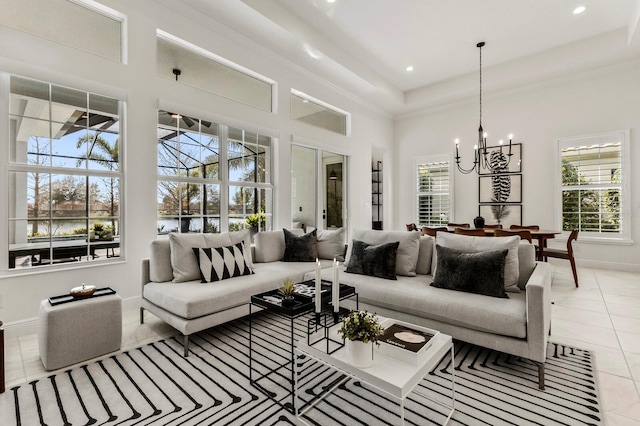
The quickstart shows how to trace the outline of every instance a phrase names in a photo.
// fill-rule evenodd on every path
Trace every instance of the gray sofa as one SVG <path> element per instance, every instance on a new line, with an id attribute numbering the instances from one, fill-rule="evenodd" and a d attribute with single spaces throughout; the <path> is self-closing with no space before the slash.
<path id="1" fill-rule="evenodd" d="M 404 267 L 397 268 L 397 281 L 350 273 L 346 273 L 346 266 L 340 266 L 340 282 L 354 286 L 359 295 L 360 310 L 367 310 L 386 317 L 394 318 L 441 331 L 463 341 L 529 359 L 538 366 L 538 382 L 540 389 L 544 389 L 544 367 L 551 317 L 551 273 L 549 264 L 535 261 L 535 246 L 514 236 L 517 252 L 517 288 L 508 293 L 509 299 L 437 288 L 430 285 L 433 281 L 432 272 L 437 261 L 434 251 L 435 238 L 407 232 L 367 231 L 354 230 L 353 238 L 371 244 L 380 244 L 390 241 L 400 241 L 398 252 L 398 262 L 405 262 Z M 453 238 L 458 244 L 474 241 L 490 244 L 504 238 L 468 237 L 438 232 L 438 241 L 448 245 Z M 331 271 L 322 270 L 323 279 L 331 279 Z M 354 309 L 355 302 L 347 300 L 344 305 Z M 414 266 L 413 270 L 406 268 L 412 261 Z M 310 273 L 305 278 L 310 279 L 316 273 Z M 473 242 L 467 251 L 472 251 Z M 416 255 L 407 259 L 407 254 Z M 347 252 L 347 264 L 350 259 Z"/>
<path id="2" fill-rule="evenodd" d="M 509 246 L 510 265 L 505 267 L 505 275 L 511 280 L 509 298 L 499 298 L 432 287 L 434 269 L 438 261 L 434 250 L 436 239 L 413 232 L 366 231 L 355 230 L 352 238 L 370 244 L 399 241 L 396 263 L 397 281 L 345 272 L 346 267 L 341 265 L 340 282 L 355 286 L 359 296 L 360 308 L 385 316 L 432 328 L 453 336 L 457 339 L 529 359 L 538 365 L 538 386 L 544 389 L 544 367 L 551 315 L 550 289 L 551 273 L 549 264 L 535 262 L 535 249 L 529 242 L 519 242 L 519 237 L 489 238 L 439 234 L 438 243 L 442 245 L 470 244 L 468 251 L 488 250 L 492 247 L 482 247 L 507 240 Z M 170 240 L 156 240 L 151 245 L 150 259 L 143 261 L 141 319 L 145 309 L 151 311 L 183 334 L 185 353 L 187 357 L 189 335 L 224 322 L 247 315 L 250 295 L 277 288 L 287 277 L 297 281 L 315 278 L 315 262 L 282 262 L 285 246 L 282 230 L 257 233 L 252 257 L 254 274 L 224 280 L 208 285 L 200 283 L 200 279 L 177 283 L 173 282 L 175 271 L 171 264 L 185 263 L 172 255 Z M 324 254 L 322 277 L 331 281 L 331 267 L 332 251 L 342 247 L 334 237 L 329 251 L 326 244 L 318 252 Z M 240 233 L 227 233 L 232 243 L 242 240 L 248 245 L 247 237 Z M 350 301 L 345 301 L 346 306 L 354 308 Z M 347 262 L 352 254 L 347 251 Z"/>
<path id="3" fill-rule="evenodd" d="M 254 274 L 230 278 L 204 285 L 192 268 L 198 268 L 191 247 L 207 246 L 212 247 L 243 242 L 245 247 L 251 247 L 248 230 L 218 234 L 170 235 L 170 239 L 161 239 L 151 242 L 150 257 L 142 261 L 142 279 L 140 323 L 144 323 L 144 311 L 148 310 L 183 334 L 184 354 L 188 356 L 189 335 L 225 322 L 248 315 L 250 296 L 280 287 L 285 279 L 289 278 L 298 283 L 307 272 L 315 271 L 315 262 L 283 262 L 285 243 L 282 230 L 257 233 L 250 260 Z M 318 253 L 326 259 L 320 259 L 323 267 L 329 267 L 333 247 L 340 247 L 344 253 L 344 236 L 337 232 L 324 232 L 332 237 L 319 242 Z M 291 231 L 301 235 L 302 229 Z M 339 246 L 334 243 L 337 237 L 340 241 Z M 184 248 L 182 255 L 175 254 Z"/>

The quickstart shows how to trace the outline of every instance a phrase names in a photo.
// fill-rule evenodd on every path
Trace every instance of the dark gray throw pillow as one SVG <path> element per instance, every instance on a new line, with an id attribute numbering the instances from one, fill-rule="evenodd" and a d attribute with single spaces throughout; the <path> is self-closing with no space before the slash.
<path id="1" fill-rule="evenodd" d="M 386 279 L 396 280 L 396 259 L 399 241 L 387 243 L 379 245 L 370 245 L 361 241 L 356 240 L 352 240 L 352 248 L 351 257 L 346 272 L 351 273 L 373 276 Z"/>
<path id="2" fill-rule="evenodd" d="M 436 275 L 431 286 L 447 289 L 467 292 L 502 298 L 509 298 L 504 289 L 504 277 L 505 261 L 508 251 L 507 249 L 493 251 L 468 253 L 442 246 L 436 244 L 437 256 L 437 266 Z"/>
<path id="3" fill-rule="evenodd" d="M 285 252 L 282 260 L 286 262 L 315 262 L 318 256 L 317 251 L 317 237 L 316 230 L 300 236 L 298 236 L 286 229 L 283 229 L 285 242 Z"/>

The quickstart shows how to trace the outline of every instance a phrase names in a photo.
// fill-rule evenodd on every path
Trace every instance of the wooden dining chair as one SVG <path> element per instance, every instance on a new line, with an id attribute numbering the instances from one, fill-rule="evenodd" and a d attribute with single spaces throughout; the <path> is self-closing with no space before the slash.
<path id="1" fill-rule="evenodd" d="M 409 223 L 411 224 L 406 224 L 407 231 L 417 231 L 419 230 L 416 225 L 415 223 Z"/>
<path id="2" fill-rule="evenodd" d="M 513 236 L 517 235 L 520 236 L 521 240 L 526 240 L 532 243 L 532 238 L 530 230 L 523 229 L 519 230 L 510 230 L 496 229 L 494 232 L 494 236 L 497 237 Z"/>
<path id="3" fill-rule="evenodd" d="M 523 225 L 511 225 L 510 228 L 510 230 L 524 229 L 533 230 L 538 230 L 541 228 L 537 225 L 531 225 L 527 226 Z"/>
<path id="4" fill-rule="evenodd" d="M 466 228 L 470 228 L 470 224 L 468 223 L 448 223 L 447 226 L 450 227 L 457 227 Z"/>
<path id="5" fill-rule="evenodd" d="M 483 228 L 492 229 L 503 229 L 503 228 L 502 224 L 498 224 L 490 225 L 485 224 L 483 227 Z"/>
<path id="6" fill-rule="evenodd" d="M 574 279 L 575 285 L 577 287 L 579 286 L 577 273 L 575 261 L 573 253 L 573 242 L 577 239 L 579 231 L 575 228 L 570 234 L 567 242 L 567 246 L 566 250 L 562 249 L 556 249 L 544 247 L 539 249 L 543 251 L 541 254 L 546 262 L 548 257 L 564 259 L 568 259 L 570 263 Z"/>
<path id="7" fill-rule="evenodd" d="M 455 234 L 465 235 L 472 236 L 479 236 L 484 237 L 486 236 L 486 232 L 482 229 L 475 229 L 459 228 L 455 228 Z"/>
<path id="8" fill-rule="evenodd" d="M 435 237 L 438 231 L 439 232 L 448 232 L 448 228 L 446 227 L 431 227 L 423 226 L 422 229 L 422 235 L 434 236 Z"/>

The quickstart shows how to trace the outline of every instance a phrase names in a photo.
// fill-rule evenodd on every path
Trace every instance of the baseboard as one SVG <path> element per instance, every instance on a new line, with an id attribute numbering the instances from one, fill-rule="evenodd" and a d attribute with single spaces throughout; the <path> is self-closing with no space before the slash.
<path id="1" fill-rule="evenodd" d="M 624 272 L 640 272 L 640 264 L 624 263 L 594 260 L 584 260 L 576 259 L 576 265 L 578 268 L 583 267 L 591 269 L 597 269 L 612 270 Z M 569 262 L 565 260 L 563 261 L 557 261 L 560 262 Z"/>
<path id="2" fill-rule="evenodd" d="M 37 326 L 38 320 L 37 316 L 32 318 L 6 323 L 3 326 L 5 333 L 5 339 L 17 338 L 33 334 L 37 334 L 38 329 Z M 140 306 L 140 296 L 135 296 L 122 300 L 122 307 L 123 311 L 138 309 Z"/>

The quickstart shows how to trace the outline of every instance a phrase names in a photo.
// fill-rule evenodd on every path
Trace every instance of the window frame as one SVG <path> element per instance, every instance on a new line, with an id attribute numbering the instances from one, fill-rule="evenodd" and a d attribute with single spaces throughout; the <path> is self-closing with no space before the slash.
<path id="1" fill-rule="evenodd" d="M 580 187 L 580 185 L 564 186 L 562 182 L 562 163 L 563 157 L 562 152 L 563 148 L 574 147 L 585 145 L 589 139 L 619 136 L 621 140 L 620 153 L 620 164 L 621 180 L 619 185 L 620 191 L 620 233 L 580 231 L 580 242 L 587 242 L 611 244 L 629 245 L 633 243 L 631 239 L 631 180 L 630 175 L 631 171 L 630 162 L 630 129 L 623 129 L 559 138 L 557 140 L 555 171 L 555 205 L 554 212 L 556 228 L 562 231 L 561 239 L 566 239 L 571 231 L 563 231 L 563 207 L 562 192 L 568 188 Z M 598 184 L 589 187 L 597 190 L 612 185 Z"/>
<path id="2" fill-rule="evenodd" d="M 2 239 L 0 270 L 6 275 L 31 274 L 63 269 L 74 269 L 95 266 L 124 261 L 126 232 L 125 225 L 125 164 L 124 157 L 126 104 L 122 97 L 111 94 L 106 95 L 87 88 L 78 88 L 52 81 L 46 81 L 27 76 L 10 73 L 1 73 L 2 86 L 1 91 L 7 94 L 6 99 L 1 108 L 3 133 L 6 135 L 5 156 L 1 164 L 1 172 L 7 183 L 3 185 L 1 193 L 10 201 L 6 210 L 0 214 L 1 221 L 8 231 Z M 7 127 L 12 118 L 38 120 L 49 125 L 50 129 L 63 123 L 53 117 L 53 104 L 60 105 L 64 108 L 78 108 L 79 106 L 69 102 L 62 102 L 53 98 L 54 89 L 58 91 L 68 91 L 81 93 L 88 101 L 85 107 L 88 114 L 81 117 L 74 115 L 67 117 L 65 125 L 70 125 L 71 120 L 76 120 L 73 127 L 78 127 L 88 135 L 112 134 L 105 142 L 111 143 L 110 139 L 115 138 L 117 146 L 117 167 L 90 167 L 88 159 L 104 158 L 104 163 L 114 163 L 100 153 L 77 157 L 61 157 L 84 162 L 84 166 L 55 165 L 51 162 L 61 155 L 53 149 L 55 141 L 61 142 L 66 134 L 56 139 L 50 133 L 48 140 L 48 153 L 43 153 L 48 159 L 48 164 L 29 162 L 27 157 L 22 161 L 12 157 L 16 150 Z M 24 255 L 11 258 L 11 252 L 19 249 L 11 250 L 10 244 L 23 244 L 12 242 L 12 223 L 23 221 L 30 223 L 38 220 L 49 221 L 56 220 L 86 221 L 86 225 L 83 243 L 73 247 L 74 253 L 72 257 L 79 257 L 79 261 L 58 263 L 54 262 L 56 246 L 54 246 L 55 236 L 50 229 L 46 241 L 50 246 L 39 251 L 48 250 L 50 262 L 45 264 L 32 264 L 28 267 L 11 267 L 12 263 Z M 52 206 L 56 201 L 52 199 L 53 183 L 49 179 L 54 176 L 77 179 L 85 179 L 89 186 L 84 187 L 84 197 L 88 197 L 96 179 L 117 179 L 117 211 L 115 215 L 96 216 L 91 197 L 84 200 L 86 207 L 84 216 L 59 217 L 53 214 Z M 44 216 L 31 217 L 27 209 L 24 218 L 16 216 L 16 212 L 11 213 L 10 209 L 19 183 L 15 177 L 20 174 L 41 174 L 46 176 L 50 185 L 46 202 L 49 206 L 48 214 Z M 38 85 L 45 85 L 48 89 L 47 108 L 49 114 L 31 119 L 29 115 L 15 114 L 9 107 L 13 94 L 11 87 L 11 78 L 31 81 Z M 91 122 L 94 117 L 101 123 L 103 113 L 116 118 L 117 133 L 98 127 Z M 111 221 L 117 222 L 117 233 L 105 231 L 104 235 L 91 233 L 92 223 L 107 223 Z M 95 256 L 95 250 L 105 250 L 98 247 L 90 247 L 103 237 L 117 245 L 107 248 L 106 257 Z M 100 98 L 108 102 L 112 102 L 117 111 L 113 112 L 100 108 Z M 30 199 L 29 188 L 25 185 L 26 195 L 25 201 Z M 115 247 L 120 251 L 115 256 Z M 37 249 L 37 247 L 25 248 L 29 250 Z M 15 96 L 22 96 L 18 90 Z M 69 238 L 63 235 L 62 240 Z M 61 245 L 58 250 L 65 249 Z"/>
<path id="3" fill-rule="evenodd" d="M 413 178 L 415 186 L 414 210 L 415 214 L 415 222 L 418 227 L 425 226 L 446 226 L 446 224 L 426 224 L 420 223 L 420 218 L 419 207 L 420 209 L 419 198 L 422 195 L 434 194 L 436 192 L 420 192 L 418 185 L 419 178 L 418 175 L 420 166 L 425 164 L 434 163 L 441 163 L 446 162 L 447 164 L 449 179 L 449 188 L 448 192 L 449 200 L 449 215 L 448 222 L 450 222 L 454 216 L 455 175 L 453 167 L 453 158 L 451 154 L 441 154 L 437 155 L 434 155 L 415 157 L 414 166 Z"/>
<path id="4" fill-rule="evenodd" d="M 217 126 L 218 150 L 218 170 L 217 177 L 194 177 L 163 175 L 157 173 L 156 186 L 157 191 L 161 181 L 176 182 L 181 184 L 190 183 L 201 185 L 219 185 L 219 224 L 217 232 L 225 232 L 230 230 L 230 216 L 237 217 L 237 215 L 231 215 L 229 209 L 230 187 L 252 188 L 256 191 L 266 190 L 270 192 L 271 201 L 266 200 L 267 208 L 271 206 L 271 211 L 265 212 L 264 220 L 258 217 L 259 225 L 264 221 L 264 226 L 258 226 L 259 230 L 270 230 L 273 226 L 275 190 L 273 171 L 275 146 L 277 138 L 269 132 L 254 129 L 248 126 L 236 122 L 222 124 L 220 119 L 216 118 L 211 121 Z M 266 137 L 270 140 L 269 147 L 268 160 L 268 164 L 265 168 L 265 178 L 268 182 L 236 180 L 230 180 L 228 165 L 230 160 L 228 149 L 230 141 L 238 141 L 229 135 L 229 129 L 233 129 L 256 134 L 257 138 Z M 188 117 L 193 120 L 210 121 L 211 117 L 204 118 L 206 114 L 199 114 L 191 110 L 185 113 L 177 112 L 181 116 Z M 204 205 L 200 198 L 200 212 L 197 217 L 204 223 L 205 218 L 213 216 L 203 214 Z M 179 225 L 177 231 L 157 232 L 158 237 L 166 235 L 170 232 L 183 232 Z M 157 116 L 168 111 L 164 105 L 157 110 Z M 162 217 L 169 218 L 169 216 L 161 216 L 156 208 L 156 224 Z M 157 120 L 156 128 L 168 128 L 167 124 L 162 124 Z M 171 111 L 181 111 L 189 108 L 172 107 Z M 179 224 L 182 216 L 182 208 L 179 206 Z M 201 225 L 199 233 L 204 233 L 205 227 Z M 250 212 L 243 217 L 252 216 Z M 209 134 L 200 132 L 200 136 Z M 249 228 L 248 226 L 244 226 L 240 229 Z M 161 166 L 157 164 L 156 171 Z"/>

